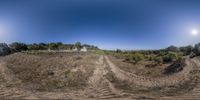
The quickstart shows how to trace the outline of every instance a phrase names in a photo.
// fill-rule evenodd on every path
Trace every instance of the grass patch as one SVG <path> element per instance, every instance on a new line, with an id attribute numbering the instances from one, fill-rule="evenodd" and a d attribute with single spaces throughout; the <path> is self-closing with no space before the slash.
<path id="1" fill-rule="evenodd" d="M 105 52 L 102 50 L 97 50 L 93 53 L 101 55 L 105 55 Z"/>

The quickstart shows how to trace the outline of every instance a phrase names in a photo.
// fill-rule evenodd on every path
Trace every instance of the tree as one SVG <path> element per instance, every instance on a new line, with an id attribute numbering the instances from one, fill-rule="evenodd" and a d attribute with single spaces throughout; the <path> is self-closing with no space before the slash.
<path id="1" fill-rule="evenodd" d="M 122 53 L 122 52 L 119 48 L 118 50 L 117 48 L 116 53 Z"/>
<path id="2" fill-rule="evenodd" d="M 48 49 L 48 45 L 44 43 L 39 43 L 38 46 L 39 46 L 39 50 L 47 50 Z"/>
<path id="3" fill-rule="evenodd" d="M 81 48 L 81 43 L 80 42 L 76 42 L 75 45 L 75 47 L 77 48 L 78 54 L 80 52 Z"/>
<path id="4" fill-rule="evenodd" d="M 6 43 L 0 43 L 0 56 L 2 56 L 10 54 L 10 49 Z"/>
<path id="5" fill-rule="evenodd" d="M 15 42 L 9 45 L 9 46 L 11 50 L 11 52 L 19 52 L 24 51 L 28 49 L 26 44 L 17 42 Z"/>
<path id="6" fill-rule="evenodd" d="M 179 50 L 179 48 L 175 46 L 171 45 L 173 46 L 168 46 L 170 47 L 166 48 L 167 51 L 178 52 Z"/>
<path id="7" fill-rule="evenodd" d="M 58 49 L 58 45 L 55 43 L 49 43 L 48 46 L 50 50 L 57 50 Z"/>
<path id="8" fill-rule="evenodd" d="M 199 43 L 195 45 L 194 50 L 195 55 L 198 56 L 200 55 L 200 43 Z"/>
<path id="9" fill-rule="evenodd" d="M 184 47 L 180 47 L 180 51 L 183 52 L 184 55 L 190 55 L 191 54 L 193 49 L 195 49 L 190 45 Z"/>

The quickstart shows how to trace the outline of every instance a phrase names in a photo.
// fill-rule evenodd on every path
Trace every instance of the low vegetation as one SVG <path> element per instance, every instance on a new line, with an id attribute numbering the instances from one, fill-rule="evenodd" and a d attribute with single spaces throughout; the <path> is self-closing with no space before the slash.
<path id="1" fill-rule="evenodd" d="M 27 44 L 18 42 L 14 42 L 8 45 L 5 43 L 1 43 L 0 46 L 0 56 L 2 55 L 6 55 L 18 52 L 27 51 L 45 50 L 72 50 L 76 48 L 79 50 L 83 47 L 85 47 L 89 50 L 96 50 L 100 49 L 98 47 L 93 45 L 84 44 L 80 45 L 82 44 L 80 42 L 74 43 L 76 44 L 64 44 L 61 42 L 53 43 L 55 42 L 49 43 L 39 43 Z M 77 44 L 78 43 L 78 46 Z"/>

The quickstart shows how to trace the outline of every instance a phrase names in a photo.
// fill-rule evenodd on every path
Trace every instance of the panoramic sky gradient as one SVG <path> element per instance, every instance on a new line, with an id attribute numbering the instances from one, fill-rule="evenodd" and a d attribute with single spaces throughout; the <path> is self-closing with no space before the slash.
<path id="1" fill-rule="evenodd" d="M 84 43 L 96 45 L 103 49 L 114 49 L 118 48 L 123 49 L 157 49 L 166 47 L 170 45 L 183 46 L 183 45 L 194 44 L 200 42 L 200 34 L 192 35 L 190 31 L 200 30 L 200 0 L 0 0 L 0 42 L 10 43 L 15 41 L 27 43 L 54 42 L 73 43 L 77 41 Z"/>

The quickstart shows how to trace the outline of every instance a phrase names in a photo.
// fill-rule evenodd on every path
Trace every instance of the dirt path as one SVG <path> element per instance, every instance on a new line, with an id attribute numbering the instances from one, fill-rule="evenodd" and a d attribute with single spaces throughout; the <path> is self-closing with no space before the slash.
<path id="1" fill-rule="evenodd" d="M 104 56 L 100 56 L 99 61 L 98 60 L 97 65 L 95 71 L 94 70 L 93 76 L 90 77 L 89 82 L 90 86 L 85 91 L 88 96 L 88 97 L 93 98 L 107 99 L 112 98 L 116 98 L 121 97 L 122 94 L 116 89 L 115 88 L 108 80 L 105 76 L 108 72 L 107 68 L 106 70 L 107 65 L 106 65 Z"/>
<path id="2" fill-rule="evenodd" d="M 105 62 L 105 60 L 104 56 L 100 56 L 98 61 L 96 63 L 95 69 L 93 74 L 89 79 L 88 84 L 89 84 L 84 90 L 65 92 L 46 92 L 30 91 L 22 90 L 18 88 L 8 88 L 4 86 L 0 87 L 0 99 L 71 99 L 86 100 L 90 99 L 95 100 L 100 99 L 104 99 L 117 100 L 115 99 L 121 100 L 121 98 L 123 94 L 113 86 L 113 84 L 107 79 L 105 75 L 108 73 L 108 70 L 106 69 L 107 65 Z M 7 82 L 8 81 L 10 82 L 14 80 L 12 79 L 15 79 L 11 72 L 7 69 L 3 63 L 0 63 L 0 70 L 3 75 L 4 79 L 5 77 Z M 131 99 L 126 97 L 122 99 Z"/>
<path id="3" fill-rule="evenodd" d="M 163 100 L 199 100 L 200 98 L 200 81 L 196 81 L 198 82 L 194 84 L 198 84 L 197 85 L 193 90 L 189 92 L 184 95 L 177 96 L 171 97 L 162 97 Z M 196 58 L 192 59 L 192 60 L 194 68 L 195 69 L 197 73 L 195 73 L 199 76 L 199 75 L 197 74 L 200 74 L 200 59 L 199 58 Z M 198 77 L 199 79 L 200 77 Z"/>
<path id="4" fill-rule="evenodd" d="M 106 60 L 110 67 L 112 71 L 113 72 L 114 72 L 116 77 L 122 80 L 125 80 L 136 84 L 140 86 L 142 86 L 140 85 L 148 87 L 161 86 L 168 86 L 178 84 L 181 82 L 188 80 L 188 77 L 187 76 L 189 73 L 193 68 L 193 66 L 194 66 L 192 61 L 188 59 L 189 60 L 186 60 L 187 67 L 186 65 L 184 69 L 184 70 L 179 73 L 175 74 L 171 76 L 168 76 L 160 78 L 153 79 L 151 78 L 147 78 L 142 76 L 138 76 L 138 75 L 126 72 L 122 70 L 118 67 L 117 67 L 111 62 L 107 56 L 105 56 Z"/>

